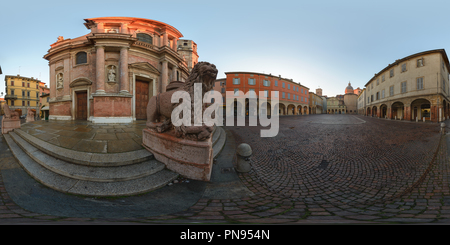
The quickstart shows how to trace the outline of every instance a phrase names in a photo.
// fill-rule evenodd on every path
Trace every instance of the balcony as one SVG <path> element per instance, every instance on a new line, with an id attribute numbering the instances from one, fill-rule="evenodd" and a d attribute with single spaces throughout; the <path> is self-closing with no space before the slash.
<path id="1" fill-rule="evenodd" d="M 6 94 L 5 96 L 5 100 L 11 99 L 12 100 L 16 100 L 17 99 L 17 95 L 12 95 Z"/>

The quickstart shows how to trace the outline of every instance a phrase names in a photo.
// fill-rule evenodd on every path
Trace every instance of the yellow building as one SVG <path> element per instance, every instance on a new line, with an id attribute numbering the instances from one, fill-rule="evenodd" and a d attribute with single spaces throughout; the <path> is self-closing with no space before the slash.
<path id="1" fill-rule="evenodd" d="M 32 77 L 31 78 L 23 77 L 19 75 L 16 76 L 6 75 L 5 78 L 6 93 L 5 98 L 6 102 L 11 110 L 15 110 L 21 114 L 26 114 L 28 108 L 38 110 L 39 104 L 39 85 L 40 81 Z"/>

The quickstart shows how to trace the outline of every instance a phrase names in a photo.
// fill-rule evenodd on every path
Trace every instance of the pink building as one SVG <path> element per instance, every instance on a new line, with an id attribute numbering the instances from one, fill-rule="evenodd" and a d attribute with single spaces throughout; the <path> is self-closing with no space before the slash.
<path id="1" fill-rule="evenodd" d="M 91 33 L 72 39 L 66 39 L 59 37 L 57 42 L 53 43 L 44 58 L 49 61 L 50 79 L 50 97 L 49 101 L 50 113 L 50 119 L 61 120 L 87 120 L 97 123 L 125 123 L 141 119 L 146 120 L 146 107 L 150 98 L 160 92 L 164 92 L 169 82 L 174 80 L 185 81 L 189 74 L 190 69 L 198 62 L 197 47 L 193 41 L 179 39 L 184 36 L 176 29 L 169 25 L 158 21 L 140 18 L 120 17 L 101 17 L 97 18 L 86 19 L 84 24 Z"/>

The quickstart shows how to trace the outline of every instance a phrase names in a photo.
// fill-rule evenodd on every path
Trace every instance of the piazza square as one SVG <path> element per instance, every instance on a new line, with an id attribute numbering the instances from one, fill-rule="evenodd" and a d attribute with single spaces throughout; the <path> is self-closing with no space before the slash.
<path id="1" fill-rule="evenodd" d="M 108 15 L 102 11 L 75 15 L 79 19 L 61 18 L 53 31 L 39 34 L 34 45 L 40 54 L 28 51 L 10 64 L 0 56 L 0 78 L 5 81 L 0 88 L 0 224 L 51 224 L 196 225 L 337 225 L 408 225 L 415 224 L 448 225 L 450 221 L 450 64 L 444 42 L 409 46 L 397 52 L 370 45 L 352 45 L 348 38 L 331 42 L 339 52 L 335 53 L 316 39 L 308 40 L 321 33 L 305 28 L 307 39 L 296 35 L 282 45 L 269 40 L 256 41 L 245 35 L 236 47 L 232 38 L 217 35 L 206 28 L 217 20 L 189 20 L 180 16 L 197 16 L 176 11 L 179 16 L 166 18 L 160 15 L 136 14 L 124 7 L 123 16 Z M 186 230 L 176 235 L 175 240 L 218 240 L 212 234 Z M 246 234 L 229 232 L 238 238 Z M 25 58 L 36 60 L 31 66 Z M 245 31 L 235 33 L 252 33 L 251 27 Z"/>

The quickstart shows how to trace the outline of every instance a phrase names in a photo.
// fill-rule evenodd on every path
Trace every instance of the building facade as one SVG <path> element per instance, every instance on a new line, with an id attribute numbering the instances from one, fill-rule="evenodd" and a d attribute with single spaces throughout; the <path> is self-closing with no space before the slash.
<path id="1" fill-rule="evenodd" d="M 322 114 L 323 108 L 323 101 L 322 97 L 312 92 L 309 92 L 309 114 Z"/>
<path id="2" fill-rule="evenodd" d="M 357 110 L 359 115 L 365 115 L 366 96 L 364 95 L 366 94 L 365 91 L 366 91 L 365 88 L 359 93 L 358 97 Z"/>
<path id="3" fill-rule="evenodd" d="M 263 92 L 268 101 L 266 111 L 267 115 L 272 115 L 271 106 L 271 99 L 274 97 L 278 98 L 279 102 L 273 107 L 278 109 L 274 112 L 280 115 L 305 115 L 309 114 L 309 88 L 295 82 L 291 79 L 282 78 L 281 76 L 274 76 L 270 74 L 247 72 L 225 72 L 226 76 L 225 87 L 226 85 L 225 91 L 232 91 L 237 95 L 238 91 L 242 91 L 244 95 L 250 91 L 255 92 L 257 97 L 259 97 L 259 91 Z M 245 114 L 248 115 L 252 113 L 249 110 L 248 100 L 246 100 L 244 105 L 242 105 L 237 101 L 234 102 L 234 106 L 230 110 L 234 110 L 235 116 L 239 112 L 238 108 L 245 106 Z M 232 113 L 227 109 L 226 113 Z"/>
<path id="4" fill-rule="evenodd" d="M 358 96 L 355 92 L 355 91 L 351 85 L 350 81 L 346 89 L 345 90 L 344 99 L 344 103 L 346 107 L 346 114 L 357 114 L 357 100 Z M 359 90 L 358 93 L 360 92 Z"/>
<path id="5" fill-rule="evenodd" d="M 5 78 L 5 100 L 10 109 L 13 110 L 18 111 L 20 115 L 25 114 L 29 108 L 36 111 L 39 109 L 39 84 L 41 83 L 38 79 L 31 77 L 32 78 L 23 77 L 19 75 L 15 76 L 10 75 L 6 75 Z"/>
<path id="6" fill-rule="evenodd" d="M 404 120 L 422 120 L 435 122 L 439 122 L 449 117 L 449 74 L 450 66 L 448 58 L 444 49 L 438 49 L 417 53 L 395 61 L 379 72 L 375 74 L 373 78 L 368 81 L 366 85 L 366 99 L 365 114 L 381 118 L 397 119 Z"/>
<path id="7" fill-rule="evenodd" d="M 63 120 L 87 120 L 97 123 L 125 123 L 146 118 L 146 108 L 150 98 L 160 92 L 165 92 L 166 86 L 172 81 L 185 81 L 191 69 L 198 61 L 197 46 L 193 41 L 179 39 L 183 36 L 176 28 L 158 21 L 140 18 L 118 17 L 102 17 L 97 18 L 86 19 L 84 24 L 91 33 L 72 39 L 66 39 L 59 37 L 57 42 L 53 43 L 44 58 L 49 62 L 50 79 L 49 83 L 50 91 L 49 101 L 50 113 L 50 119 Z M 178 51 L 180 44 L 182 48 Z"/>

